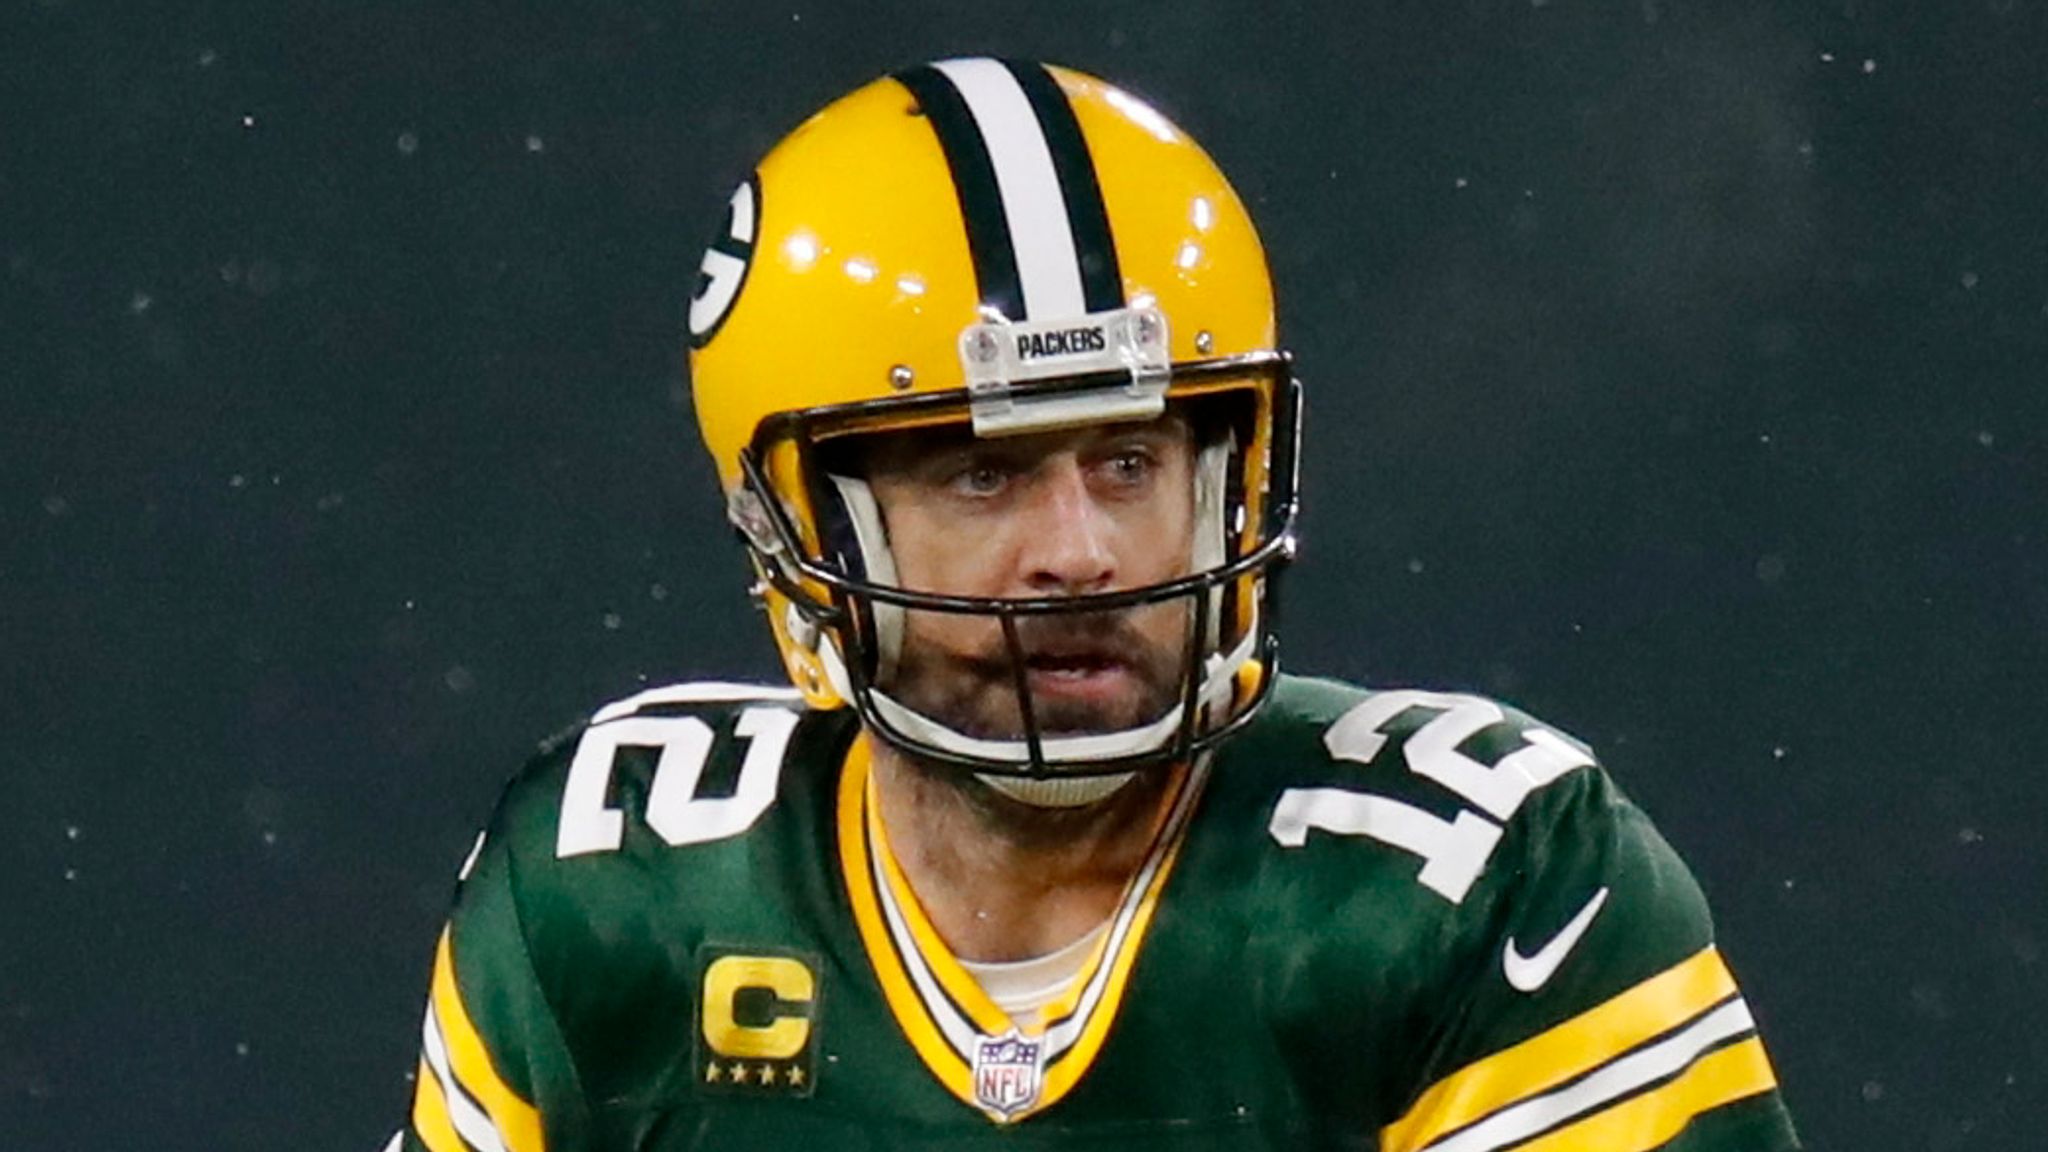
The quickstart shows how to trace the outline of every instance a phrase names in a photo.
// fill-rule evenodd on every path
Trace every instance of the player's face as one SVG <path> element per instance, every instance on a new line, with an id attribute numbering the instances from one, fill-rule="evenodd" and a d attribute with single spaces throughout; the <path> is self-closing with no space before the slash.
<path id="1" fill-rule="evenodd" d="M 1059 597 L 1136 588 L 1187 574 L 1193 544 L 1193 437 L 1185 421 L 1170 415 L 1160 420 L 989 440 L 930 432 L 895 436 L 869 454 L 868 477 L 884 517 L 902 586 L 949 595 L 1013 598 Z M 1190 602 L 1181 598 L 1109 613 L 1017 617 L 1031 707 L 1043 736 L 1082 734 L 1135 727 L 1163 716 L 1179 696 Z M 891 690 L 904 704 L 971 736 L 1020 739 L 1023 723 L 1013 663 L 998 621 L 984 616 L 913 611 L 906 614 L 903 643 Z"/>

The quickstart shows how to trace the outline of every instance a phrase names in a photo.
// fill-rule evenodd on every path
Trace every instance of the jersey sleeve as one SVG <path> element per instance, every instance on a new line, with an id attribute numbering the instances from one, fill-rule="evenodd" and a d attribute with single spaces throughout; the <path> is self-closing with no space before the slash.
<path id="1" fill-rule="evenodd" d="M 393 1146 L 408 1152 L 553 1152 L 583 1147 L 588 1121 L 574 1062 L 529 954 L 527 933 L 517 901 L 516 861 L 495 825 L 484 838 L 459 889 L 451 917 L 436 943 L 411 1111 Z"/>
<path id="2" fill-rule="evenodd" d="M 1445 997 L 1446 1011 L 1414 1080 L 1420 1088 L 1403 1116 L 1380 1133 L 1383 1152 L 1564 1152 L 1590 1148 L 1610 1152 L 1774 1152 L 1799 1146 L 1750 1008 L 1715 944 L 1704 896 L 1675 852 L 1599 768 L 1588 767 L 1541 791 L 1520 814 L 1474 905 L 1473 943 Z"/>

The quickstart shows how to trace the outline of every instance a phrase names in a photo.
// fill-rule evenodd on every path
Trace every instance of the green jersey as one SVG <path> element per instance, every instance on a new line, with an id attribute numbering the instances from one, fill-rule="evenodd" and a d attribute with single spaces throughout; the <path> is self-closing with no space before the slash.
<path id="1" fill-rule="evenodd" d="M 892 856 L 873 802 L 866 738 L 850 711 L 809 712 L 788 692 L 713 683 L 651 690 L 600 710 L 579 733 L 546 750 L 512 782 L 469 865 L 436 954 L 411 1120 L 393 1144 L 412 1152 L 569 1152 L 581 1150 L 1144 1147 L 1182 1149 L 1340 1147 L 1399 1152 L 1773 1150 L 1797 1145 L 1750 1012 L 1714 944 L 1702 894 L 1672 851 L 1577 742 L 1483 698 L 1283 678 L 1263 714 L 1211 756 L 1177 773 L 1167 819 L 1114 914 L 1065 992 L 1025 1020 L 1008 1017 L 934 932 Z"/>

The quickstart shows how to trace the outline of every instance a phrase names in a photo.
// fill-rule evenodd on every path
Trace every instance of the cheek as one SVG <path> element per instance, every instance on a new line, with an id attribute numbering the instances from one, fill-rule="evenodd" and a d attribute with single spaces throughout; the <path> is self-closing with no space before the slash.
<path id="1" fill-rule="evenodd" d="M 911 590 L 952 595 L 1001 595 L 1002 541 L 997 533 L 986 527 L 929 524 L 910 522 L 891 532 L 891 549 L 900 585 Z"/>
<path id="2" fill-rule="evenodd" d="M 1127 527 L 1127 539 L 1133 543 L 1131 559 L 1141 573 L 1154 579 L 1165 579 L 1185 574 L 1190 564 L 1193 552 L 1194 528 L 1191 501 L 1161 500 L 1139 515 Z"/>
<path id="3" fill-rule="evenodd" d="M 1193 601 L 1190 597 L 1182 596 L 1134 610 L 1127 618 L 1133 627 L 1146 639 L 1156 652 L 1177 658 L 1186 641 Z"/>

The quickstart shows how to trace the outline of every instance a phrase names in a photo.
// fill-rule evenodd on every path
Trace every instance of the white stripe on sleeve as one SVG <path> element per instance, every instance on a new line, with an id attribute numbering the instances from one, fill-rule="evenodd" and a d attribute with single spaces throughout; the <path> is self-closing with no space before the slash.
<path id="1" fill-rule="evenodd" d="M 460 1086 L 452 1073 L 436 1013 L 430 1005 L 423 1028 L 423 1043 L 427 1060 L 441 1087 L 452 1125 L 463 1141 L 478 1152 L 507 1152 L 504 1143 L 491 1120 Z"/>
<path id="2" fill-rule="evenodd" d="M 1483 1121 L 1428 1146 L 1425 1152 L 1495 1152 L 1521 1143 L 1560 1124 L 1608 1106 L 1626 1096 L 1684 1070 L 1715 1044 L 1755 1028 L 1747 1003 L 1737 998 L 1708 1013 L 1667 1039 L 1609 1062 L 1587 1077 L 1567 1087 L 1500 1110 Z"/>

